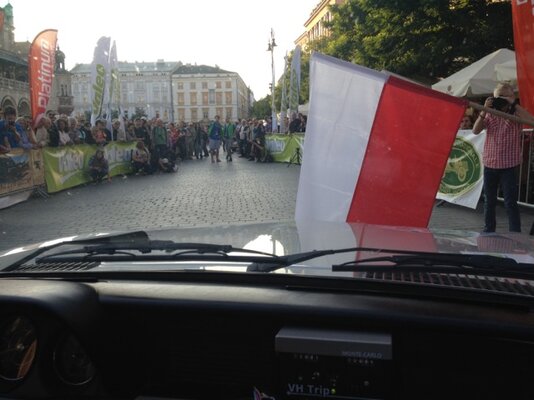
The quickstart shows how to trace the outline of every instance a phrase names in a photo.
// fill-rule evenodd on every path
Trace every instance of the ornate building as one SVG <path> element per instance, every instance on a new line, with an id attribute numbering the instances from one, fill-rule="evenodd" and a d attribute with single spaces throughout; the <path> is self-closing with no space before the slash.
<path id="1" fill-rule="evenodd" d="M 2 109 L 9 106 L 14 107 L 17 111 L 19 115 L 30 115 L 30 108 L 28 76 L 28 64 L 27 59 L 30 43 L 26 42 L 16 43 L 14 39 L 14 24 L 13 7 L 8 3 L 4 8 L 0 8 L 0 106 Z"/>

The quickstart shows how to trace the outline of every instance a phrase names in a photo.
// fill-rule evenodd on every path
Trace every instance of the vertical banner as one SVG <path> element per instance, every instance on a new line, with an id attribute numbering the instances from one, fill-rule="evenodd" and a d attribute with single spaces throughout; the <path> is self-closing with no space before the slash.
<path id="1" fill-rule="evenodd" d="M 483 187 L 483 169 L 482 156 L 486 133 L 485 131 L 477 135 L 473 135 L 472 130 L 459 130 L 454 142 L 440 185 L 436 198 L 452 203 L 475 209 L 480 198 Z"/>
<path id="2" fill-rule="evenodd" d="M 121 99 L 121 93 L 120 80 L 118 59 L 117 54 L 116 43 L 114 40 L 111 48 L 110 59 L 110 75 L 109 98 L 107 110 L 107 114 L 108 128 L 111 132 L 112 128 L 111 126 L 112 118 L 112 110 L 115 109 L 119 111 L 119 116 L 120 126 L 121 130 L 125 131 L 124 121 L 122 109 L 120 105 Z"/>
<path id="3" fill-rule="evenodd" d="M 529 0 L 512 0 L 512 11 L 514 39 L 514 44 L 516 55 L 518 85 L 520 97 L 521 105 L 531 113 L 534 113 L 534 16 L 534 4 Z"/>
<path id="4" fill-rule="evenodd" d="M 288 57 L 286 52 L 286 56 L 284 58 L 285 62 L 284 67 L 284 72 L 282 76 L 282 88 L 281 99 L 280 122 L 280 133 L 286 133 L 286 121 L 288 104 L 287 103 L 287 90 L 286 83 L 287 71 L 287 67 Z"/>
<path id="5" fill-rule="evenodd" d="M 91 85 L 91 97 L 92 105 L 91 124 L 94 125 L 97 120 L 103 117 L 105 112 L 104 107 L 104 98 L 108 96 L 108 91 L 106 90 L 109 80 L 108 76 L 110 68 L 110 37 L 100 37 L 95 48 L 92 66 Z"/>
<path id="6" fill-rule="evenodd" d="M 28 59 L 29 76 L 30 96 L 32 120 L 34 124 L 38 116 L 45 114 L 52 92 L 52 87 L 55 68 L 55 58 L 57 38 L 57 30 L 50 29 L 41 32 L 35 38 L 30 47 Z"/>
<path id="7" fill-rule="evenodd" d="M 467 106 L 467 101 L 443 94 L 405 80 L 320 54 L 314 53 L 310 62 L 310 104 L 303 160 L 300 174 L 295 216 L 297 221 L 307 220 L 358 222 L 387 225 L 426 227 L 430 218 L 436 195 L 462 117 Z"/>
<path id="8" fill-rule="evenodd" d="M 296 46 L 294 51 L 291 65 L 290 78 L 290 83 L 289 104 L 290 114 L 293 115 L 293 113 L 298 113 L 299 96 L 300 88 L 301 68 L 300 66 L 301 50 L 300 46 Z"/>

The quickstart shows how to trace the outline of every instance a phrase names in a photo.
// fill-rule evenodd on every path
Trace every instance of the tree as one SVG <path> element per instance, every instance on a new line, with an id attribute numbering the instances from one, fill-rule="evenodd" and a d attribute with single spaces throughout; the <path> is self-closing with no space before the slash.
<path id="1" fill-rule="evenodd" d="M 413 0 L 409 1 L 397 0 L 349 0 L 343 4 L 332 6 L 333 19 L 330 23 L 331 36 L 314 43 L 311 47 L 338 58 L 379 70 L 387 70 L 422 82 L 433 83 L 439 78 L 447 76 L 499 48 L 513 48 L 511 14 L 510 2 L 492 2 L 488 0 Z"/>
<path id="2" fill-rule="evenodd" d="M 253 118 L 262 119 L 266 118 L 271 116 L 271 97 L 272 96 L 268 95 L 267 96 L 257 101 L 253 104 L 252 111 L 251 113 Z"/>

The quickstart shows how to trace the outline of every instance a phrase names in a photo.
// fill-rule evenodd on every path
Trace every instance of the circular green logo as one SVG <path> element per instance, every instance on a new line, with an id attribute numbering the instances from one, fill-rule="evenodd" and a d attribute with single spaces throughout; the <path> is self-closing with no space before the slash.
<path id="1" fill-rule="evenodd" d="M 439 192 L 446 195 L 460 195 L 472 189 L 481 178 L 481 161 L 479 153 L 473 145 L 467 140 L 461 137 L 457 137 L 455 141 L 445 169 L 443 177 L 439 188 Z"/>

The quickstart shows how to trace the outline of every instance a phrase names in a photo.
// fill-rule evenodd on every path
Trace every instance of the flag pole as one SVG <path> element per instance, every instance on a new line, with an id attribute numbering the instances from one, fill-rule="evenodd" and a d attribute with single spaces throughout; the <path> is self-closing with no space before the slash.
<path id="1" fill-rule="evenodd" d="M 534 121 L 526 120 L 511 114 L 506 113 L 495 109 L 486 107 L 475 102 L 469 101 L 469 105 L 473 108 L 479 111 L 483 111 L 516 122 L 534 127 Z"/>

